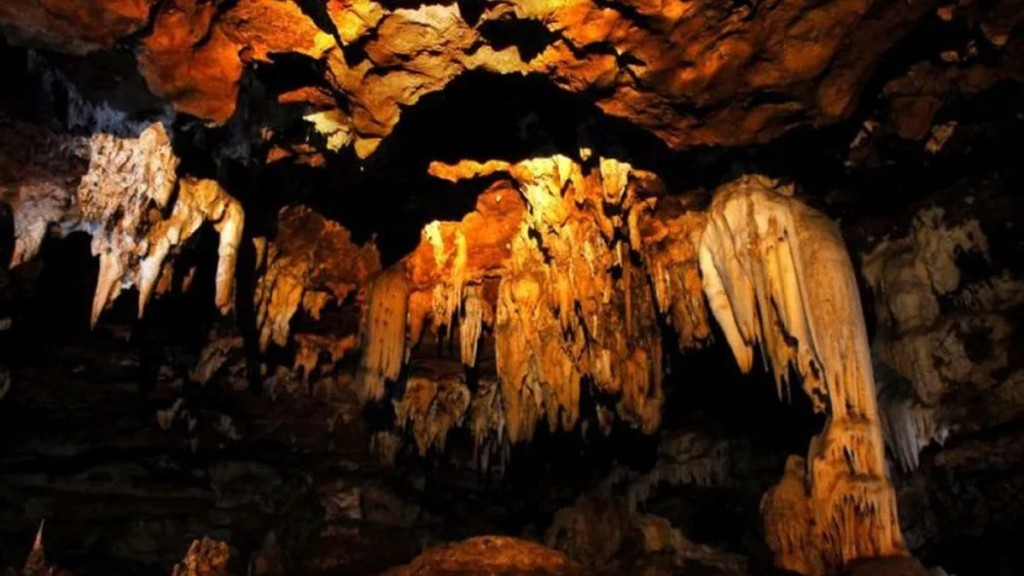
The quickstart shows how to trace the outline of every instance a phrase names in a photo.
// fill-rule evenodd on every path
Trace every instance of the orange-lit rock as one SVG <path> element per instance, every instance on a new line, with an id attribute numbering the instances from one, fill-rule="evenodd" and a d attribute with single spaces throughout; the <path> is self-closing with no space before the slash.
<path id="1" fill-rule="evenodd" d="M 140 70 L 146 80 L 150 90 L 174 103 L 176 109 L 214 123 L 225 122 L 234 112 L 243 67 L 239 47 L 214 23 L 217 9 L 215 3 L 198 0 L 175 0 L 162 6 L 156 16 L 152 32 L 141 41 L 138 57 Z"/>
<path id="2" fill-rule="evenodd" d="M 432 175 L 452 180 L 503 173 L 511 176 L 529 208 L 516 236 L 511 240 L 511 251 L 499 288 L 494 327 L 498 377 L 502 387 L 508 439 L 512 442 L 531 438 L 537 421 L 546 420 L 550 428 L 572 430 L 579 417 L 581 378 L 588 377 L 599 392 L 620 398 L 615 410 L 622 419 L 651 433 L 658 426 L 662 396 L 660 386 L 661 346 L 656 327 L 656 318 L 644 269 L 631 263 L 629 242 L 617 237 L 616 230 L 626 230 L 641 191 L 652 182 L 652 176 L 616 160 L 601 159 L 586 170 L 565 156 L 536 158 L 513 164 L 497 161 L 431 165 Z M 611 425 L 610 416 L 600 423 L 605 430 Z"/>
<path id="3" fill-rule="evenodd" d="M 324 218 L 308 208 L 299 206 L 283 209 L 279 215 L 277 236 L 266 244 L 265 258 L 254 296 L 256 306 L 260 348 L 265 349 L 272 342 L 280 346 L 288 344 L 292 318 L 301 306 L 311 317 L 317 318 L 326 305 L 341 305 L 348 296 L 362 287 L 380 270 L 379 256 L 373 244 L 359 245 L 352 240 L 349 231 L 340 225 Z"/>
<path id="4" fill-rule="evenodd" d="M 380 576 L 454 576 L 466 574 L 530 574 L 540 576 L 583 576 L 587 571 L 561 553 L 532 542 L 503 536 L 482 536 L 430 549 L 407 565 L 386 571 Z"/>
<path id="5" fill-rule="evenodd" d="M 704 229 L 706 217 L 702 212 L 680 210 L 679 202 L 673 198 L 659 198 L 650 210 L 637 211 L 640 220 L 635 226 L 641 234 L 639 241 L 660 313 L 667 316 L 679 337 L 680 348 L 698 347 L 710 338 L 711 332 L 708 313 L 701 290 L 701 278 L 698 260 L 700 237 Z"/>
<path id="6" fill-rule="evenodd" d="M 172 568 L 172 576 L 231 576 L 227 566 L 231 555 L 229 546 L 223 542 L 207 537 L 193 541 L 184 559 Z"/>
<path id="7" fill-rule="evenodd" d="M 506 0 L 486 4 L 477 19 L 469 23 L 457 4 L 392 7 L 369 0 L 333 0 L 326 5 L 322 29 L 291 0 L 243 1 L 226 6 L 205 0 L 176 0 L 161 5 L 153 18 L 152 32 L 140 40 L 139 65 L 151 88 L 181 111 L 221 124 L 233 113 L 243 67 L 250 62 L 270 62 L 277 53 L 299 54 L 327 62 L 324 82 L 346 106 L 345 128 L 360 157 L 369 156 L 397 125 L 402 111 L 470 69 L 502 74 L 540 73 L 562 89 L 592 101 L 610 115 L 625 118 L 657 135 L 673 149 L 708 144 L 732 145 L 765 142 L 798 125 L 831 123 L 850 114 L 884 53 L 934 10 L 937 1 L 887 3 L 874 0 L 784 1 L 768 5 L 724 4 L 710 0 L 656 4 L 636 1 L 610 5 L 589 0 L 549 3 Z M 84 46 L 107 46 L 146 26 L 149 4 L 146 0 L 102 2 L 83 9 L 53 0 L 42 6 L 19 1 L 0 8 L 0 19 L 15 38 L 80 38 L 58 49 L 82 52 Z M 1012 48 L 1014 0 L 1004 0 L 980 14 L 981 29 L 996 50 Z M 536 54 L 515 45 L 494 44 L 486 26 L 504 27 L 513 23 L 535 27 L 542 42 Z M 344 55 L 337 41 L 344 46 L 361 46 L 359 56 Z"/>
<path id="8" fill-rule="evenodd" d="M 234 113 L 244 63 L 255 61 L 268 62 L 274 53 L 297 53 L 317 59 L 334 45 L 333 37 L 318 28 L 293 2 L 286 0 L 263 2 L 245 0 L 232 4 L 225 13 L 217 3 L 204 0 L 175 0 L 161 7 L 156 16 L 152 33 L 142 39 L 139 54 L 139 66 L 151 90 L 173 102 L 177 109 L 213 123 L 223 123 Z"/>
<path id="9" fill-rule="evenodd" d="M 6 0 L 0 4 L 0 30 L 11 39 L 71 53 L 80 54 L 111 47 L 119 40 L 138 31 L 148 25 L 151 7 L 156 4 L 156 0 Z"/>

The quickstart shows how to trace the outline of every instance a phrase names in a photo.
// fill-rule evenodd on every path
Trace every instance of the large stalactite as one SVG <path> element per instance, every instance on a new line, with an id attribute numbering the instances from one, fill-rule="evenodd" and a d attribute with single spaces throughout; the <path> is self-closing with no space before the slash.
<path id="1" fill-rule="evenodd" d="M 780 485 L 767 494 L 762 505 L 766 534 L 779 566 L 805 574 L 828 574 L 861 557 L 889 556 L 905 554 L 897 516 L 895 495 L 887 474 L 868 340 L 853 267 L 838 230 L 830 220 L 790 197 L 793 190 L 757 176 L 743 178 L 720 189 L 712 202 L 708 225 L 701 240 L 700 257 L 705 293 L 742 370 L 752 370 L 755 346 L 760 346 L 765 361 L 771 365 L 782 398 L 792 368 L 818 409 L 829 415 L 823 432 L 812 440 L 807 460 L 792 456 Z"/>

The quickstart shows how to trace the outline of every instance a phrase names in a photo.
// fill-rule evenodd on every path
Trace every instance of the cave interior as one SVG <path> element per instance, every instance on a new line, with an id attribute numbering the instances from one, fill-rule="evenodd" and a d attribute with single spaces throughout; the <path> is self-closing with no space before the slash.
<path id="1" fill-rule="evenodd" d="M 643 1 L 639 0 L 6 0 L 0 7 L 0 467 L 0 570 L 12 576 L 172 574 L 176 576 L 391 575 L 1017 575 L 1024 559 L 1024 147 L 1024 0 Z"/>

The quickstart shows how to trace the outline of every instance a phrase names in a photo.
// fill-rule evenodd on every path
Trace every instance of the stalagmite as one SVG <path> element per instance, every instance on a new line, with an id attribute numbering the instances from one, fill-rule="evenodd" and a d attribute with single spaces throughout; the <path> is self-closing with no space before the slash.
<path id="1" fill-rule="evenodd" d="M 790 367 L 801 376 L 804 388 L 818 410 L 829 414 L 823 433 L 812 440 L 806 467 L 796 460 L 791 461 L 781 484 L 766 495 L 763 504 L 766 534 L 778 566 L 809 575 L 837 571 L 856 558 L 905 554 L 896 514 L 895 496 L 886 471 L 870 354 L 856 280 L 842 240 L 834 223 L 789 196 L 793 192 L 764 177 L 746 176 L 719 189 L 710 207 L 708 223 L 699 246 L 705 293 L 742 370 L 752 369 L 754 345 L 759 345 L 771 366 L 782 395 Z"/>
<path id="2" fill-rule="evenodd" d="M 407 327 L 409 284 L 402 268 L 391 268 L 380 274 L 371 284 L 367 298 L 362 336 L 362 355 L 356 377 L 357 392 L 363 401 L 377 401 L 384 397 L 386 381 L 394 381 L 398 378 L 406 359 Z"/>

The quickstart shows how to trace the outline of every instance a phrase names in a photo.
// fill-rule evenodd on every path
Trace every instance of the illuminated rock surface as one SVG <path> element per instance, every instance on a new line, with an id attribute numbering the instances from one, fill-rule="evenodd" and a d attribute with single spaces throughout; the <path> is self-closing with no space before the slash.
<path id="1" fill-rule="evenodd" d="M 1024 137 L 1024 10 L 1021 0 L 889 2 L 861 0 L 750 2 L 540 1 L 204 0 L 11 0 L 0 6 L 0 507 L 0 564 L 42 574 L 57 564 L 76 574 L 372 574 L 504 572 L 626 574 L 918 573 L 942 565 L 949 574 L 1013 574 L 1023 560 L 1016 537 L 1024 514 L 1024 251 L 1019 144 Z"/>

